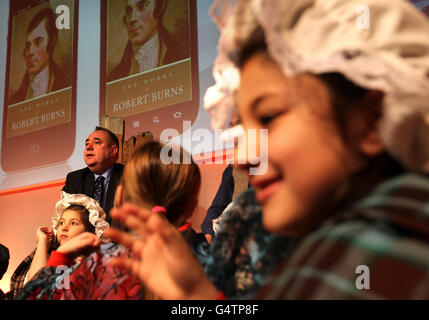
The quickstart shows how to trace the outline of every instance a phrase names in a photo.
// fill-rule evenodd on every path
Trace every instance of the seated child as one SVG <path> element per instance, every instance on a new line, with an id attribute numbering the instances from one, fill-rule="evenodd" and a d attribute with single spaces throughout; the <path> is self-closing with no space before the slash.
<path id="1" fill-rule="evenodd" d="M 37 240 L 37 248 L 17 267 L 11 280 L 11 293 L 12 297 L 16 296 L 25 283 L 32 279 L 47 263 L 52 251 L 56 249 L 60 252 L 67 249 L 69 245 L 65 245 L 75 237 L 79 237 L 70 244 L 89 241 L 101 242 L 98 238 L 104 233 L 103 232 L 109 225 L 105 219 L 106 215 L 104 211 L 94 199 L 82 194 L 69 194 L 65 192 L 61 192 L 61 198 L 56 204 L 56 213 L 52 219 L 53 223 L 52 229 L 46 226 L 39 227 L 36 232 Z M 74 262 L 79 262 L 82 256 L 75 256 Z M 81 235 L 86 232 L 93 235 Z"/>
<path id="2" fill-rule="evenodd" d="M 117 189 L 115 197 L 115 207 L 121 207 L 125 201 L 152 210 L 166 219 L 179 230 L 190 246 L 194 248 L 205 239 L 203 235 L 195 233 L 187 221 L 191 216 L 197 204 L 201 178 L 199 168 L 192 160 L 188 164 L 184 161 L 168 163 L 168 159 L 185 159 L 188 154 L 180 147 L 172 147 L 153 140 L 145 144 L 136 150 L 131 158 L 126 164 L 121 182 Z M 150 299 L 155 297 L 145 289 L 139 279 L 114 267 L 110 261 L 116 257 L 131 257 L 130 251 L 121 245 L 102 245 L 97 248 L 97 243 L 88 241 L 86 247 L 68 245 L 67 250 L 57 250 L 55 259 L 50 259 L 49 266 L 41 271 L 33 281 L 29 282 L 24 289 L 19 299 L 124 299 Z M 83 251 L 97 250 L 83 259 L 81 263 L 73 266 L 67 272 L 68 277 L 67 282 L 64 286 L 58 287 L 58 276 L 54 267 L 64 264 L 73 264 L 72 259 Z M 135 235 L 127 234 L 131 239 L 135 239 Z M 74 252 L 71 247 L 77 248 Z"/>

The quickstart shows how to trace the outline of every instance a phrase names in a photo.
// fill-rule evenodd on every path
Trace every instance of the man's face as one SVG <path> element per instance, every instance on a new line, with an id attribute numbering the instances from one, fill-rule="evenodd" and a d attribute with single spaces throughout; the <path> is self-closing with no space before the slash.
<path id="1" fill-rule="evenodd" d="M 27 35 L 27 40 L 25 46 L 24 55 L 26 62 L 27 70 L 30 75 L 36 75 L 49 63 L 50 55 L 47 49 L 49 39 L 48 34 L 45 27 L 45 20 L 43 20 L 38 26 Z"/>
<path id="2" fill-rule="evenodd" d="M 118 150 L 117 146 L 112 144 L 108 133 L 104 131 L 100 130 L 96 130 L 90 134 L 86 140 L 85 145 L 84 156 L 84 160 L 89 169 L 94 173 L 98 174 L 102 174 L 107 170 L 116 162 L 117 158 Z"/>
<path id="3" fill-rule="evenodd" d="M 157 29 L 158 25 L 158 21 L 154 17 L 154 12 L 156 0 L 127 0 L 125 12 L 125 22 L 127 29 L 129 39 L 134 46 L 140 46 L 147 42 L 155 33 Z"/>

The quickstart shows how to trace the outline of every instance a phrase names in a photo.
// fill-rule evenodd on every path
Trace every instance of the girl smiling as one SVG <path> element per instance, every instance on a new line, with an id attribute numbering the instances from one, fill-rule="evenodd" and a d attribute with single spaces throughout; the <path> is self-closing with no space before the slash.
<path id="1" fill-rule="evenodd" d="M 218 94 L 206 101 L 215 126 L 224 125 L 231 108 L 237 108 L 245 131 L 269 129 L 268 168 L 264 175 L 249 177 L 262 208 L 263 224 L 266 229 L 276 234 L 294 238 L 294 246 L 272 278 L 256 297 L 274 299 L 429 299 L 427 271 L 429 267 L 429 217 L 426 210 L 429 199 L 429 181 L 426 174 L 429 167 L 429 37 L 429 20 L 405 0 L 368 0 L 364 2 L 371 14 L 370 30 L 358 28 L 356 22 L 360 18 L 355 9 L 363 4 L 356 0 L 306 1 L 281 0 L 215 1 L 212 12 L 222 32 L 219 43 L 219 54 L 214 70 L 217 83 L 212 91 Z M 211 299 L 224 297 L 209 280 L 170 225 L 144 208 L 126 205 L 111 212 L 113 218 L 125 221 L 131 215 L 141 221 L 128 226 L 137 231 L 145 241 L 137 244 L 129 243 L 121 232 L 110 229 L 106 231 L 106 236 L 129 246 L 140 259 L 117 259 L 114 264 L 135 274 L 160 296 L 167 299 Z M 355 284 L 362 266 L 371 280 L 365 291 Z M 250 170 L 254 162 L 249 157 L 243 167 Z M 235 71 L 240 81 L 230 76 Z"/>

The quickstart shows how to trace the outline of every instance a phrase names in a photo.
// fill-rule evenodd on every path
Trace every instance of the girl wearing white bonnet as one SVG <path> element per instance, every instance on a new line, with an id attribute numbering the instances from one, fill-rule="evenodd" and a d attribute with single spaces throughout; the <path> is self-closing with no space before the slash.
<path id="1" fill-rule="evenodd" d="M 99 205 L 97 201 L 83 194 L 69 194 L 65 192 L 61 192 L 61 199 L 55 204 L 56 212 L 52 219 L 53 223 L 52 228 L 46 227 L 40 227 L 36 233 L 38 242 L 35 254 L 29 270 L 27 274 L 27 280 L 31 279 L 40 269 L 47 265 L 48 259 L 54 259 L 58 252 L 66 253 L 70 255 L 74 258 L 74 263 L 79 262 L 83 253 L 80 251 L 90 243 L 97 245 L 100 244 L 103 233 L 109 226 L 106 220 L 106 214 Z"/>
<path id="2" fill-rule="evenodd" d="M 85 226 L 85 231 L 95 233 L 97 237 L 101 238 L 104 231 L 110 226 L 106 221 L 106 214 L 95 199 L 89 197 L 83 194 L 69 194 L 63 191 L 61 194 L 61 198 L 56 204 L 56 215 L 52 218 L 53 224 L 52 229 L 57 233 L 59 228 L 61 225 L 61 217 L 65 211 L 69 209 L 72 206 L 78 206 L 83 209 L 85 214 L 81 214 L 81 219 Z"/>
<path id="3" fill-rule="evenodd" d="M 267 170 L 264 174 L 250 176 L 250 182 L 262 207 L 264 227 L 271 232 L 294 239 L 295 245 L 269 283 L 264 287 L 256 298 L 263 299 L 429 299 L 429 179 L 426 174 L 429 168 L 429 19 L 406 0 L 228 0 L 215 2 L 212 12 L 221 31 L 219 54 L 213 71 L 217 84 L 208 91 L 204 101 L 216 127 L 222 127 L 227 121 L 233 107 L 238 109 L 244 131 L 268 129 L 269 144 Z M 159 296 L 166 299 L 211 299 L 224 297 L 205 275 L 198 263 L 185 249 L 178 234 L 162 219 L 142 209 L 135 215 L 141 221 L 128 226 L 145 236 L 145 242 L 135 246 L 118 232 L 107 232 L 113 239 L 131 247 L 140 259 L 120 259 L 114 263 L 134 273 Z M 132 214 L 123 209 L 112 213 L 113 218 Z M 249 159 L 243 167 L 249 170 L 255 162 Z M 168 258 L 180 255 L 180 262 Z"/>
<path id="4" fill-rule="evenodd" d="M 272 279 L 256 298 L 282 299 L 428 299 L 429 295 L 428 273 L 429 261 L 429 216 L 426 209 L 429 202 L 429 180 L 425 174 L 429 169 L 429 20 L 406 0 L 232 0 L 215 1 L 211 12 L 221 30 L 218 56 L 214 69 L 215 84 L 205 95 L 205 104 L 212 117 L 212 126 L 222 128 L 228 121 L 232 108 L 238 109 L 245 133 L 250 129 L 268 129 L 269 142 L 267 171 L 263 174 L 250 176 L 250 181 L 262 206 L 264 227 L 274 233 L 293 238 L 296 244 Z M 133 249 L 140 259 L 118 260 L 117 265 L 135 273 L 159 296 L 166 299 L 205 299 L 222 298 L 222 294 L 211 283 L 196 260 L 180 244 L 180 236 L 172 241 L 173 229 L 164 221 L 142 209 L 138 215 L 141 225 L 128 226 L 143 233 L 147 241 Z M 172 264 L 166 257 L 180 253 L 181 260 Z M 117 241 L 127 244 L 123 236 L 108 232 Z M 254 159 L 249 159 L 243 167 L 250 170 Z M 168 233 L 169 241 L 155 241 Z M 164 266 L 152 270 L 151 265 Z"/>

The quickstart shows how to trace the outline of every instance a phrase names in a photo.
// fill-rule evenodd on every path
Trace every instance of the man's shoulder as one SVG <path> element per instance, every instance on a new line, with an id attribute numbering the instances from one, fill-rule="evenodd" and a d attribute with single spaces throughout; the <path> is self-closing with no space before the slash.
<path id="1" fill-rule="evenodd" d="M 87 175 L 91 173 L 91 172 L 88 167 L 84 167 L 84 168 L 73 171 L 68 173 L 67 175 L 67 179 L 80 177 L 81 176 Z"/>
<path id="2" fill-rule="evenodd" d="M 67 178 L 72 178 L 87 175 L 92 173 L 88 167 L 83 167 L 85 168 L 80 169 L 70 172 L 67 174 Z M 124 165 L 120 163 L 115 163 L 112 167 L 112 172 L 122 174 L 122 173 L 124 169 Z"/>
<path id="3" fill-rule="evenodd" d="M 112 167 L 112 175 L 113 175 L 119 178 L 119 177 L 123 175 L 122 174 L 124 169 L 124 165 L 120 163 L 115 163 Z"/>
<path id="4" fill-rule="evenodd" d="M 87 167 L 86 167 L 76 170 L 70 172 L 69 174 L 73 175 L 80 174 L 88 172 L 90 172 L 89 168 Z"/>
<path id="5" fill-rule="evenodd" d="M 124 167 L 125 167 L 124 164 L 119 163 L 115 163 L 112 168 L 114 169 L 112 170 L 119 170 L 123 171 Z"/>

